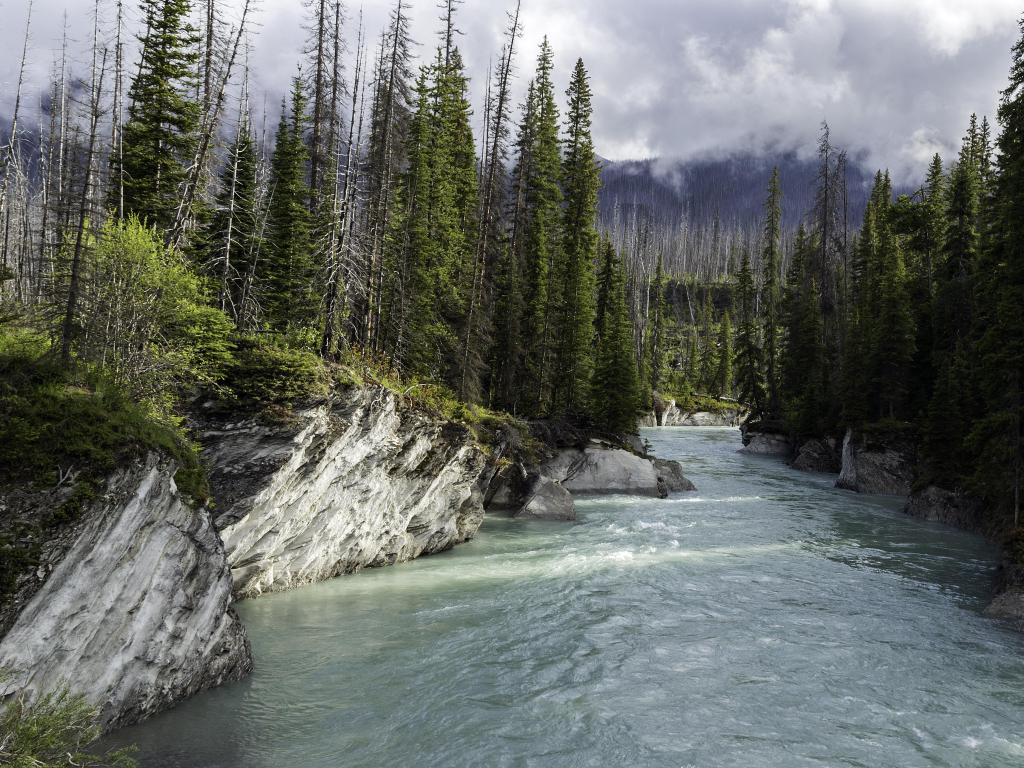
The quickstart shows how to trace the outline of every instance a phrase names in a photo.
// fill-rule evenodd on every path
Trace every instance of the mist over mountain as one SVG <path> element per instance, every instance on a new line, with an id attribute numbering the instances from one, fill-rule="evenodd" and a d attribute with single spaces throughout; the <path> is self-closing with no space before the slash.
<path id="1" fill-rule="evenodd" d="M 717 218 L 723 231 L 757 229 L 762 218 L 765 196 L 773 167 L 778 166 L 783 196 L 783 230 L 794 232 L 813 205 L 819 170 L 816 158 L 803 159 L 791 152 L 775 156 L 752 154 L 736 154 L 721 158 L 678 160 L 603 161 L 600 213 L 603 222 L 610 223 L 617 217 L 632 218 L 633 214 L 656 229 L 675 228 L 684 223 L 691 229 L 712 229 Z M 848 216 L 851 227 L 858 226 L 863 217 L 875 171 L 851 159 L 847 165 Z M 897 192 L 913 192 L 912 187 Z"/>

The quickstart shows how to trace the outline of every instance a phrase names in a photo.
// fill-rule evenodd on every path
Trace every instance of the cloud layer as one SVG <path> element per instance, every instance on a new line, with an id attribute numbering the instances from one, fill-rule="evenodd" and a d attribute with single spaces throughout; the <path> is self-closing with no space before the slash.
<path id="1" fill-rule="evenodd" d="M 900 177 L 917 177 L 933 152 L 953 155 L 970 113 L 993 114 L 1009 66 L 1009 50 L 1018 35 L 1019 0 L 716 0 L 586 0 L 523 0 L 523 42 L 518 60 L 520 94 L 531 71 L 537 46 L 545 34 L 553 44 L 562 87 L 576 57 L 583 57 L 591 73 L 595 96 L 595 137 L 600 154 L 616 159 L 655 156 L 685 158 L 743 151 L 812 150 L 820 122 L 828 119 L 836 140 L 871 166 L 888 166 Z M 253 58 L 257 87 L 275 105 L 295 69 L 303 37 L 301 4 L 296 0 L 263 0 Z M 476 102 L 482 100 L 485 71 L 500 47 L 507 3 L 490 0 L 468 0 L 460 9 L 461 44 L 472 76 Z M 44 80 L 60 38 L 64 6 L 82 47 L 87 37 L 92 0 L 35 0 L 29 79 L 37 85 Z M 0 34 L 0 105 L 11 103 L 26 5 L 23 0 L 2 0 Z M 434 0 L 412 0 L 413 30 L 422 54 L 429 55 L 439 25 Z M 365 0 L 363 12 L 369 34 L 376 35 L 386 19 L 391 0 Z M 350 1 L 352 39 L 358 6 Z M 228 13 L 237 0 L 224 0 Z"/>

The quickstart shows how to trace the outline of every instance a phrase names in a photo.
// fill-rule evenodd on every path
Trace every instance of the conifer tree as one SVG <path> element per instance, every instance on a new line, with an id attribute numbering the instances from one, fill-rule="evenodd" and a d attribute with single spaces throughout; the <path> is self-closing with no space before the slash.
<path id="1" fill-rule="evenodd" d="M 649 323 L 646 355 L 650 391 L 652 395 L 660 391 L 664 374 L 664 355 L 666 312 L 665 294 L 666 290 L 666 280 L 663 255 L 659 253 L 654 279 L 650 289 L 652 294 L 650 301 L 651 318 Z"/>
<path id="2" fill-rule="evenodd" d="M 598 194 L 600 179 L 591 133 L 592 99 L 588 76 L 582 60 L 578 59 L 567 91 L 568 109 L 566 120 L 565 156 L 562 172 L 562 185 L 565 205 L 562 227 L 562 240 L 553 276 L 560 300 L 555 309 L 555 333 L 556 353 L 553 367 L 558 374 L 554 381 L 555 407 L 562 412 L 572 412 L 584 409 L 589 388 L 594 317 L 594 269 L 598 240 L 596 225 Z"/>
<path id="3" fill-rule="evenodd" d="M 783 308 L 784 345 L 782 352 L 782 392 L 785 419 L 791 431 L 801 435 L 820 434 L 826 410 L 825 369 L 826 360 L 823 341 L 824 325 L 821 312 L 820 295 L 814 277 L 814 257 L 818 247 L 801 225 L 797 233 L 793 256 L 787 278 Z"/>
<path id="4" fill-rule="evenodd" d="M 526 355 L 526 370 L 530 392 L 530 410 L 537 416 L 551 411 L 554 373 L 553 361 L 556 342 L 555 311 L 562 301 L 561 288 L 554 276 L 554 266 L 561 263 L 560 253 L 562 216 L 561 167 L 559 140 L 559 118 L 552 79 L 553 53 L 545 37 L 541 46 L 534 83 L 535 119 L 529 176 L 526 183 L 526 207 L 528 212 L 525 233 L 525 295 L 527 303 L 525 315 L 525 338 L 530 340 Z"/>
<path id="5" fill-rule="evenodd" d="M 1020 23 L 1022 36 L 1014 46 L 1008 87 L 1003 92 L 998 114 L 1002 131 L 997 142 L 997 169 L 991 230 L 993 234 L 980 268 L 976 307 L 978 334 L 975 368 L 984 414 L 976 423 L 969 442 L 976 457 L 975 485 L 991 504 L 1009 511 L 1015 526 L 1020 525 L 1022 468 L 1024 461 L 1024 326 L 1021 320 L 1021 309 L 1024 305 L 1024 23 Z"/>
<path id="6" fill-rule="evenodd" d="M 602 246 L 602 261 L 598 281 L 598 300 L 594 325 L 597 330 L 595 358 L 591 387 L 592 412 L 597 426 L 614 433 L 634 432 L 639 399 L 632 325 L 628 312 L 624 270 L 612 243 L 606 240 Z"/>
<path id="7" fill-rule="evenodd" d="M 767 414 L 762 355 L 758 337 L 757 320 L 755 313 L 755 287 L 748 254 L 744 249 L 736 284 L 736 293 L 738 304 L 738 323 L 736 343 L 736 384 L 739 400 L 750 407 L 753 415 L 758 419 L 766 418 Z"/>
<path id="8" fill-rule="evenodd" d="M 247 117 L 243 114 L 221 175 L 220 190 L 208 231 L 203 239 L 208 245 L 207 268 L 212 278 L 218 282 L 218 305 L 243 329 L 251 323 L 253 312 L 251 291 L 257 268 L 257 260 L 263 244 L 262 231 L 263 225 L 258 183 L 258 158 Z"/>
<path id="9" fill-rule="evenodd" d="M 187 167 L 193 156 L 199 117 L 199 105 L 194 99 L 199 36 L 189 19 L 191 8 L 190 0 L 142 0 L 145 32 L 140 40 L 142 50 L 139 68 L 130 88 L 128 118 L 123 130 L 123 155 L 121 165 L 125 209 L 161 230 L 167 230 L 173 225 L 182 185 L 186 181 Z"/>
<path id="10" fill-rule="evenodd" d="M 715 376 L 718 370 L 719 361 L 716 346 L 716 336 L 714 332 L 714 308 L 711 294 L 712 286 L 706 286 L 700 319 L 702 332 L 699 374 L 696 385 L 702 392 L 709 393 L 715 388 Z"/>
<path id="11" fill-rule="evenodd" d="M 769 186 L 768 195 L 765 205 L 764 247 L 762 252 L 763 280 L 762 296 L 763 316 L 765 415 L 769 418 L 779 418 L 781 406 L 779 374 L 779 335 L 781 298 L 779 287 L 781 260 L 781 191 L 778 167 L 774 167 Z M 751 396 L 757 391 L 752 388 L 747 394 Z M 753 388 L 753 380 L 749 384 Z"/>
<path id="12" fill-rule="evenodd" d="M 718 363 L 714 381 L 714 393 L 718 398 L 731 396 L 733 384 L 733 362 L 734 354 L 733 350 L 732 327 L 730 313 L 726 310 L 719 327 L 719 334 L 717 346 L 717 353 Z"/>
<path id="13" fill-rule="evenodd" d="M 306 173 L 308 156 L 305 143 L 305 99 L 301 80 L 294 77 L 289 112 L 283 106 L 277 132 L 271 166 L 271 187 L 268 211 L 267 257 L 265 266 L 263 295 L 265 315 L 268 326 L 276 331 L 285 332 L 309 323 L 313 309 L 312 288 L 313 273 L 309 195 Z"/>
<path id="14" fill-rule="evenodd" d="M 510 229 L 508 246 L 503 250 L 496 269 L 494 307 L 495 324 L 491 360 L 492 401 L 515 412 L 521 410 L 520 399 L 525 393 L 523 387 L 526 377 L 525 342 L 524 338 L 526 301 L 523 293 L 524 289 L 529 223 L 529 182 L 532 175 L 533 153 L 537 127 L 537 101 L 533 80 L 528 86 L 516 140 L 516 159 L 512 174 L 509 217 Z"/>

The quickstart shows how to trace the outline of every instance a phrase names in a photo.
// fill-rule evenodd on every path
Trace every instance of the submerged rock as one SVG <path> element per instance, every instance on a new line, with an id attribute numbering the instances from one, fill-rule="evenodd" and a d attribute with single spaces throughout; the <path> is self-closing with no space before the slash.
<path id="1" fill-rule="evenodd" d="M 575 505 L 572 496 L 567 489 L 555 480 L 538 474 L 534 476 L 524 502 L 515 514 L 516 517 L 550 520 L 569 521 L 576 520 Z"/>
<path id="2" fill-rule="evenodd" d="M 907 496 L 911 493 L 915 452 L 912 442 L 903 435 L 896 432 L 855 432 L 851 429 L 847 431 L 843 444 L 841 472 L 835 487 L 862 493 Z"/>
<path id="3" fill-rule="evenodd" d="M 806 440 L 800 444 L 795 458 L 791 464 L 794 468 L 802 471 L 824 473 L 837 473 L 841 470 L 842 456 L 840 444 L 835 438 L 818 439 Z"/>
<path id="4" fill-rule="evenodd" d="M 231 581 L 224 549 L 206 509 L 196 509 L 180 496 L 174 482 L 175 464 L 152 454 L 112 474 L 103 495 L 86 509 L 48 576 L 21 611 L 0 643 L 0 667 L 11 676 L 0 684 L 0 698 L 19 690 L 36 695 L 65 687 L 99 707 L 104 730 L 141 720 L 203 689 L 240 678 L 251 670 L 252 658 L 242 625 L 231 608 Z"/>
<path id="5" fill-rule="evenodd" d="M 475 535 L 484 518 L 483 491 L 492 474 L 488 460 L 467 429 L 399 406 L 395 394 L 381 388 L 355 389 L 324 404 L 296 412 L 288 422 L 271 426 L 254 420 L 203 425 L 200 436 L 219 513 L 215 522 L 221 531 L 232 572 L 235 596 L 245 598 L 319 581 L 366 567 L 386 565 L 449 549 Z"/>

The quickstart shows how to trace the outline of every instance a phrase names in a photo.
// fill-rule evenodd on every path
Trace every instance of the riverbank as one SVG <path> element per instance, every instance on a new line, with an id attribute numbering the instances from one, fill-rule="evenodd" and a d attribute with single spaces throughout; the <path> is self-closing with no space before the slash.
<path id="1" fill-rule="evenodd" d="M 617 496 L 577 500 L 578 521 L 570 525 L 489 515 L 475 539 L 444 554 L 239 604 L 259 662 L 253 676 L 239 684 L 211 690 L 146 723 L 115 734 L 109 744 L 137 743 L 141 768 L 243 768 L 300 765 L 310 768 L 369 768 L 385 764 L 456 767 L 581 764 L 655 767 L 687 765 L 771 768 L 789 764 L 952 765 L 1016 768 L 1024 682 L 1024 638 L 981 615 L 987 595 L 981 585 L 996 565 L 996 552 L 982 538 L 902 516 L 892 500 L 840 492 L 821 476 L 794 471 L 779 462 L 738 454 L 734 429 L 668 429 L 644 431 L 656 455 L 679 460 L 700 491 L 667 498 Z"/>
<path id="2" fill-rule="evenodd" d="M 16 523 L 38 520 L 56 497 L 83 496 L 72 518 L 58 528 L 40 527 L 32 553 L 10 577 L 11 588 L 0 603 L 5 632 L 0 641 L 1 694 L 21 694 L 30 700 L 63 686 L 100 708 L 100 726 L 107 730 L 144 719 L 204 689 L 246 676 L 255 662 L 232 602 L 319 582 L 370 567 L 388 566 L 448 550 L 475 537 L 489 505 L 517 518 L 575 519 L 574 496 L 617 493 L 657 497 L 694 488 L 676 462 L 653 459 L 634 447 L 562 425 L 526 424 L 498 414 L 465 411 L 461 420 L 381 385 L 352 384 L 336 387 L 319 400 L 289 409 L 243 411 L 210 401 L 190 415 L 191 431 L 200 446 L 204 499 L 194 498 L 179 488 L 180 464 L 157 445 L 132 442 L 112 448 L 111 471 L 98 466 L 90 475 L 89 495 L 82 495 L 70 470 L 66 489 L 55 491 L 25 483 L 8 487 L 0 521 L 0 534 L 16 542 Z"/>

